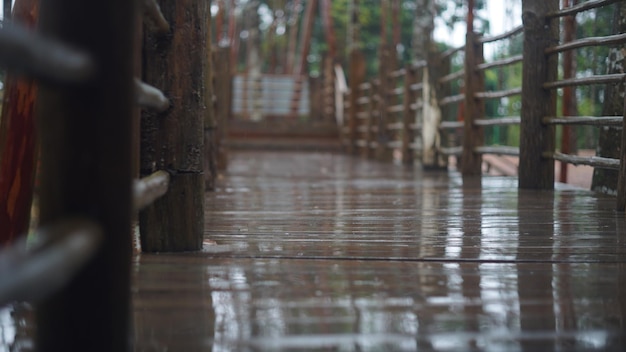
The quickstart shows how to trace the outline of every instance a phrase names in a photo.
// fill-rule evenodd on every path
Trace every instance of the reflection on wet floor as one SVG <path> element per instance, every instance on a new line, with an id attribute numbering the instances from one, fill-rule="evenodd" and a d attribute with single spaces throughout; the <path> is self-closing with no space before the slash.
<path id="1" fill-rule="evenodd" d="M 614 198 L 563 186 L 554 191 L 518 191 L 516 179 L 504 178 L 462 179 L 453 172 L 428 172 L 331 154 L 304 153 L 234 152 L 229 171 L 219 182 L 217 191 L 207 195 L 207 237 L 230 249 L 227 253 L 143 254 L 133 260 L 134 345 L 136 351 L 621 351 L 626 350 L 626 240 L 624 216 L 613 211 Z M 20 314 L 10 315 L 10 307 L 0 312 L 0 352 L 14 344 Z"/>

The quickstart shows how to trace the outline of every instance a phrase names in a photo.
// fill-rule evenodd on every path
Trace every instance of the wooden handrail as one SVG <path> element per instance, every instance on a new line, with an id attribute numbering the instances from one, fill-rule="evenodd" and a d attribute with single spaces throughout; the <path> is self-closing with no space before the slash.
<path id="1" fill-rule="evenodd" d="M 36 234 L 37 242 L 33 247 L 27 249 L 25 238 L 0 252 L 0 306 L 15 300 L 38 301 L 55 292 L 66 284 L 83 266 L 93 255 L 99 247 L 103 237 L 102 229 L 94 221 L 78 218 L 64 220 L 52 225 L 38 229 Z"/>
<path id="2" fill-rule="evenodd" d="M 523 58 L 522 54 L 494 61 L 477 65 L 477 70 L 484 70 L 511 65 L 513 64 L 522 62 Z"/>
<path id="3" fill-rule="evenodd" d="M 518 34 L 523 33 L 523 26 L 521 25 L 519 26 L 514 28 L 506 32 L 499 35 L 496 35 L 488 37 L 482 37 L 477 39 L 478 43 L 485 43 L 497 41 L 504 39 L 506 39 Z"/>
<path id="4" fill-rule="evenodd" d="M 143 108 L 154 110 L 158 112 L 162 112 L 168 109 L 170 105 L 170 102 L 160 90 L 152 86 L 140 81 L 138 78 L 134 80 L 137 104 Z"/>
<path id="5" fill-rule="evenodd" d="M 438 81 L 438 83 L 442 84 L 459 79 L 463 78 L 465 73 L 463 69 L 454 72 L 440 78 Z"/>
<path id="6" fill-rule="evenodd" d="M 458 94 L 452 96 L 446 97 L 440 100 L 439 103 L 440 106 L 444 106 L 446 105 L 455 103 L 463 101 L 465 98 L 465 94 Z"/>
<path id="7" fill-rule="evenodd" d="M 475 152 L 479 154 L 487 154 L 502 155 L 519 156 L 520 154 L 519 148 L 515 147 L 503 146 L 481 146 L 475 148 Z"/>
<path id="8" fill-rule="evenodd" d="M 475 121 L 475 125 L 482 126 L 496 126 L 511 125 L 515 125 L 520 124 L 521 120 L 521 116 L 511 116 L 509 117 L 504 117 L 488 119 L 479 119 Z"/>
<path id="9" fill-rule="evenodd" d="M 601 126 L 622 126 L 623 120 L 623 116 L 603 116 L 599 117 L 591 116 L 568 116 L 566 117 L 544 117 L 543 123 L 547 124 L 560 125 L 578 125 Z"/>
<path id="10" fill-rule="evenodd" d="M 544 158 L 548 158 L 568 163 L 575 165 L 586 165 L 598 168 L 618 170 L 620 165 L 620 160 L 616 159 L 601 157 L 594 156 L 590 157 L 584 157 L 565 154 L 558 152 L 547 152 L 542 155 Z"/>
<path id="11" fill-rule="evenodd" d="M 461 47 L 451 48 L 443 52 L 440 56 L 440 57 L 442 60 L 447 58 L 465 49 L 465 46 L 459 46 Z"/>
<path id="12" fill-rule="evenodd" d="M 591 0 L 563 9 L 547 14 L 546 18 L 562 17 L 571 15 L 575 15 L 578 13 L 592 9 L 601 7 L 606 6 L 620 1 L 622 0 Z"/>
<path id="13" fill-rule="evenodd" d="M 617 83 L 621 82 L 626 80 L 626 74 L 608 74 L 604 75 L 597 75 L 588 77 L 559 80 L 550 82 L 546 82 L 543 84 L 543 88 L 548 89 L 556 89 L 565 87 L 570 86 L 577 86 L 598 84 Z"/>
<path id="14" fill-rule="evenodd" d="M 169 186 L 170 176 L 168 172 L 161 170 L 135 181 L 133 185 L 133 208 L 137 211 L 152 203 L 167 192 Z"/>
<path id="15" fill-rule="evenodd" d="M 0 30 L 0 63 L 10 69 L 39 79 L 51 83 L 59 84 L 78 83 L 83 82 L 92 77 L 96 69 L 94 62 L 87 54 L 74 50 L 66 45 L 43 38 L 35 33 L 24 28 L 17 24 L 5 22 Z"/>
<path id="16" fill-rule="evenodd" d="M 516 95 L 520 95 L 522 92 L 522 87 L 517 87 L 519 88 L 515 88 L 507 90 L 496 91 L 482 92 L 478 92 L 474 94 L 474 97 L 478 99 L 497 99 Z"/>
<path id="17" fill-rule="evenodd" d="M 626 42 L 626 33 L 620 34 L 601 37 L 590 37 L 582 39 L 572 41 L 567 43 L 546 48 L 545 51 L 546 54 L 553 54 L 569 50 L 586 47 L 594 46 L 607 45 L 611 45 L 620 44 Z"/>

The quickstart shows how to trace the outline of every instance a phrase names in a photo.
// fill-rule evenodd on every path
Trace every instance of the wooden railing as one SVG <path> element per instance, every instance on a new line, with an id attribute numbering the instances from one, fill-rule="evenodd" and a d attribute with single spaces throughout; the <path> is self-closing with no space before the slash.
<path id="1" fill-rule="evenodd" d="M 626 43 L 626 35 L 620 34 L 602 37 L 581 38 L 559 44 L 558 27 L 559 19 L 566 16 L 573 16 L 581 12 L 591 10 L 618 2 L 614 0 L 587 1 L 574 7 L 559 10 L 558 2 L 530 2 L 524 5 L 524 11 L 533 15 L 525 26 L 525 30 L 533 35 L 526 35 L 525 46 L 535 48 L 534 52 L 524 54 L 524 77 L 529 77 L 527 87 L 524 92 L 522 103 L 522 139 L 520 165 L 520 187 L 552 189 L 554 181 L 554 160 L 577 165 L 588 165 L 595 168 L 619 170 L 624 164 L 624 150 L 622 146 L 621 158 L 583 157 L 556 151 L 554 126 L 588 125 L 598 127 L 623 126 L 623 116 L 557 116 L 556 111 L 556 90 L 573 89 L 588 85 L 623 84 L 626 74 L 616 73 L 589 76 L 582 78 L 559 78 L 557 66 L 558 54 L 565 54 L 579 48 L 604 45 L 616 45 Z M 617 208 L 623 211 L 625 202 L 624 173 L 621 169 L 618 183 Z M 537 38 L 545 38 L 538 42 Z M 530 134 L 536 137 L 531 139 Z"/>
<path id="2" fill-rule="evenodd" d="M 344 104 L 343 123 L 341 127 L 342 142 L 345 146 L 353 145 L 357 153 L 364 156 L 390 160 L 396 155 L 405 163 L 412 163 L 415 156 L 422 152 L 422 146 L 414 141 L 421 132 L 421 125 L 415 118 L 417 112 L 422 106 L 421 100 L 423 84 L 421 83 L 422 71 L 426 65 L 423 61 L 403 68 L 391 71 L 384 75 L 382 80 L 377 79 L 359 84 L 353 108 L 351 104 L 350 92 L 345 92 L 343 99 Z M 352 115 L 356 117 L 354 123 L 349 122 Z M 354 139 L 349 138 L 353 135 Z"/>
<path id="3" fill-rule="evenodd" d="M 5 23 L 0 30 L 0 64 L 14 73 L 34 78 L 40 83 L 37 101 L 37 114 L 41 139 L 39 202 L 40 228 L 36 231 L 33 244 L 26 245 L 25 236 L 0 252 L 0 306 L 19 299 L 37 303 L 37 331 L 36 342 L 38 350 L 59 350 L 128 351 L 130 346 L 130 296 L 131 216 L 168 192 L 170 175 L 168 171 L 158 171 L 144 178 L 132 181 L 133 169 L 138 166 L 132 161 L 132 120 L 138 116 L 134 106 L 156 111 L 165 111 L 171 104 L 160 90 L 133 78 L 133 61 L 135 5 L 132 1 L 108 1 L 98 5 L 59 1 L 50 1 L 42 5 L 40 13 L 40 36 L 14 24 Z M 143 1 L 144 11 L 154 31 L 170 31 L 155 1 Z M 58 42 L 44 38 L 54 37 Z"/>
<path id="4" fill-rule="evenodd" d="M 624 84 L 626 74 L 615 73 L 579 78 L 558 78 L 558 54 L 589 46 L 626 44 L 626 34 L 617 34 L 604 37 L 582 38 L 559 44 L 559 18 L 620 2 L 616 0 L 600 0 L 588 1 L 573 7 L 559 10 L 559 0 L 531 0 L 523 2 L 524 25 L 495 36 L 484 37 L 468 32 L 465 46 L 451 49 L 437 56 L 435 64 L 450 67 L 449 62 L 463 54 L 463 68 L 455 71 L 440 70 L 437 79 L 437 104 L 444 118 L 433 132 L 425 132 L 423 104 L 421 93 L 423 88 L 422 77 L 424 70 L 432 71 L 432 67 L 420 64 L 394 71 L 380 74 L 378 78 L 358 85 L 345 95 L 342 134 L 343 143 L 346 149 L 365 156 L 389 159 L 391 154 L 383 151 L 393 151 L 405 163 L 421 159 L 425 138 L 443 141 L 438 144 L 438 152 L 447 156 L 457 156 L 459 163 L 459 169 L 464 176 L 480 175 L 484 167 L 483 155 L 506 155 L 519 157 L 519 188 L 553 189 L 555 180 L 555 161 L 621 171 L 618 186 L 618 209 L 623 210 L 626 206 L 626 168 L 624 159 L 626 144 L 624 140 L 620 159 L 601 157 L 582 157 L 557 150 L 555 126 L 586 125 L 600 127 L 623 127 L 623 116 L 560 116 L 556 113 L 557 89 L 572 89 L 586 85 Z M 518 68 L 522 64 L 522 86 L 505 86 L 490 90 L 485 88 L 485 73 L 490 70 Z M 514 40 L 518 36 L 523 36 L 523 53 L 487 62 L 483 54 L 485 43 Z M 521 115 L 489 118 L 485 116 L 486 101 L 513 97 L 521 100 Z M 518 125 L 520 145 L 485 144 L 485 128 Z"/>

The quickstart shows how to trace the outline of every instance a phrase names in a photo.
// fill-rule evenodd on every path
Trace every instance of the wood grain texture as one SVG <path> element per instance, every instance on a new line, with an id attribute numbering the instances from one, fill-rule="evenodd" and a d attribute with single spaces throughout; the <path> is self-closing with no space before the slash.
<path id="1" fill-rule="evenodd" d="M 140 213 L 141 241 L 143 251 L 158 251 L 197 250 L 201 248 L 201 240 L 204 221 L 202 214 L 205 182 L 197 182 L 203 179 L 205 155 L 214 158 L 213 150 L 205 151 L 205 137 L 209 140 L 206 147 L 212 148 L 214 142 L 212 132 L 205 136 L 204 124 L 209 124 L 209 130 L 214 128 L 213 116 L 207 114 L 207 109 L 211 109 L 207 77 L 207 71 L 210 67 L 207 45 L 208 37 L 208 5 L 207 1 L 188 0 L 184 1 L 159 1 L 162 12 L 171 25 L 171 32 L 167 37 L 146 32 L 144 46 L 144 80 L 164 91 L 171 103 L 171 108 L 161 114 L 144 113 L 142 117 L 141 150 L 141 174 L 146 175 L 158 170 L 168 170 L 172 175 L 170 191 L 152 206 L 145 209 Z"/>
<path id="2" fill-rule="evenodd" d="M 548 13 L 558 10 L 559 6 L 559 0 L 529 0 L 522 3 L 522 16 L 524 27 L 524 51 L 522 81 L 522 104 L 521 111 L 520 146 L 519 187 L 531 189 L 554 189 L 554 163 L 550 159 L 543 157 L 543 152 L 552 152 L 555 148 L 555 130 L 554 126 L 542 124 L 542 119 L 547 116 L 555 116 L 556 110 L 556 93 L 543 87 L 544 83 L 556 80 L 558 59 L 556 55 L 547 56 L 544 52 L 546 48 L 556 44 L 559 39 L 558 22 L 545 19 Z"/>

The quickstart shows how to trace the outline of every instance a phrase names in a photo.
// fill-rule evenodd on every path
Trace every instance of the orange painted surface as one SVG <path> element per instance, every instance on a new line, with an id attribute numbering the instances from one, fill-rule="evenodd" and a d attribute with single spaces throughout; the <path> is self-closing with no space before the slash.
<path id="1" fill-rule="evenodd" d="M 2 200 L 0 204 L 0 246 L 6 245 L 19 235 L 27 232 L 34 187 L 34 181 L 36 172 L 37 154 L 36 131 L 34 117 L 34 105 L 36 94 L 36 87 L 33 80 L 15 77 L 9 74 L 5 82 L 5 89 L 2 107 L 2 117 L 0 121 L 0 196 Z M 37 23 L 38 0 L 16 0 L 13 12 L 13 20 L 32 28 Z"/>

